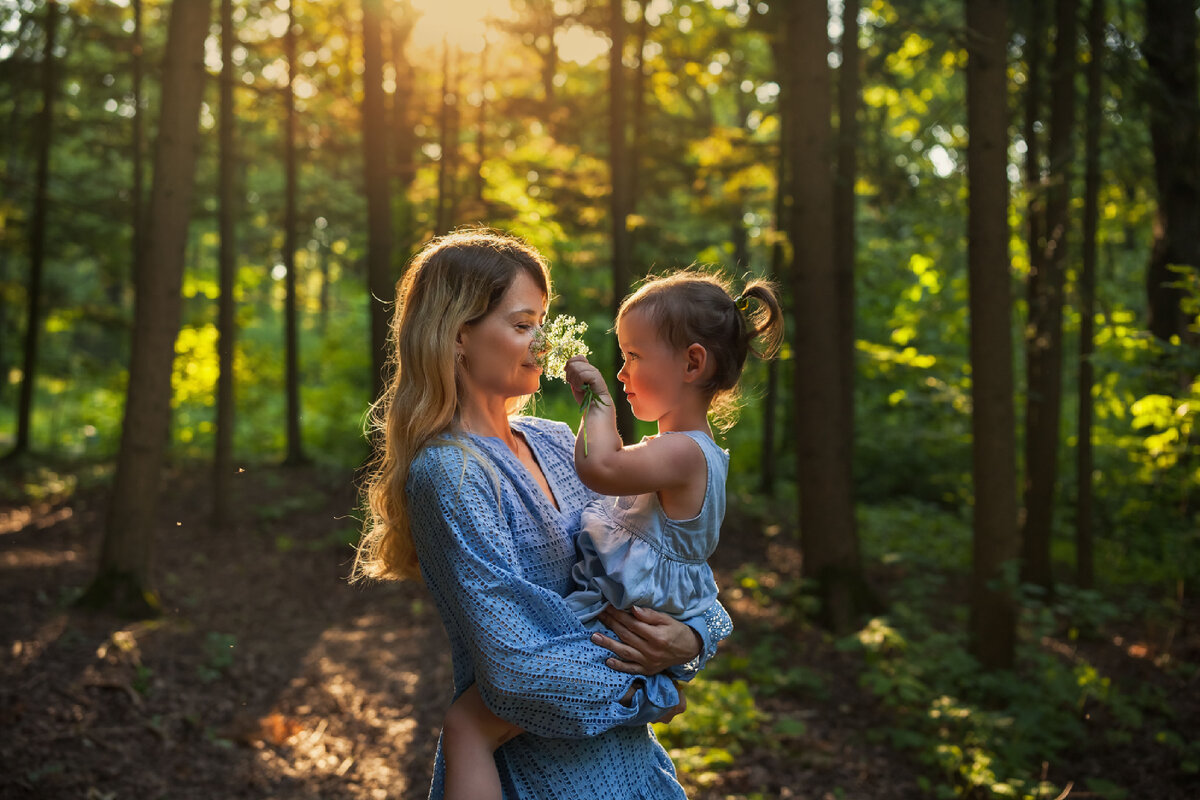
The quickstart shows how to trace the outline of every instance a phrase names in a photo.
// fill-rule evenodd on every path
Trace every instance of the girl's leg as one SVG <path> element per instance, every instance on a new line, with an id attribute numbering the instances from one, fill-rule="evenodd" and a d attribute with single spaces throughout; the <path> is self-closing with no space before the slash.
<path id="1" fill-rule="evenodd" d="M 445 800 L 502 800 L 502 791 L 493 756 L 494 751 L 502 744 L 520 733 L 520 729 L 492 714 L 482 700 L 477 687 L 473 685 L 450 706 L 444 719 L 442 746 L 446 769 L 445 778 Z"/>

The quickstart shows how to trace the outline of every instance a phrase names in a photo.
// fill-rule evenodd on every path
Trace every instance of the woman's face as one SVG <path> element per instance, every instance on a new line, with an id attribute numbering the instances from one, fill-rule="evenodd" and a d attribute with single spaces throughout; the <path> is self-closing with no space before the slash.
<path id="1" fill-rule="evenodd" d="M 459 368 L 469 393 L 480 397 L 509 398 L 533 394 L 538 390 L 541 371 L 529 349 L 535 332 L 545 319 L 547 299 L 536 282 L 524 270 L 519 272 L 494 309 L 481 319 L 462 328 L 458 338 L 458 352 L 464 356 Z"/>

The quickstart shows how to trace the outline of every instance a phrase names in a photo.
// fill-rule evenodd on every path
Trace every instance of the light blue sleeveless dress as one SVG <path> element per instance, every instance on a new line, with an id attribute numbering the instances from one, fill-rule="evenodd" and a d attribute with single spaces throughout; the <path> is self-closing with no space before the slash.
<path id="1" fill-rule="evenodd" d="M 621 497 L 603 496 L 589 504 L 583 511 L 577 545 L 579 558 L 571 573 L 577 588 L 565 598 L 568 605 L 588 628 L 599 629 L 603 626 L 595 619 L 608 603 L 625 610 L 634 605 L 656 610 L 683 621 L 705 613 L 716 601 L 718 591 L 713 572 L 707 562 L 717 545 L 726 505 L 725 489 L 729 457 L 707 434 L 699 431 L 678 431 L 659 435 L 686 435 L 702 449 L 707 465 L 707 486 L 702 508 L 695 517 L 679 521 L 666 516 L 656 493 Z"/>

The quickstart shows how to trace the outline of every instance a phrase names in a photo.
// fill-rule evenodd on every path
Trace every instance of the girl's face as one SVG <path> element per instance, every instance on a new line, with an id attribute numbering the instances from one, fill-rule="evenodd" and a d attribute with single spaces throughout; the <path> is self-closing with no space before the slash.
<path id="1" fill-rule="evenodd" d="M 529 349 L 535 332 L 545 319 L 547 299 L 535 281 L 524 270 L 519 272 L 494 309 L 481 319 L 462 328 L 458 337 L 458 352 L 462 354 L 465 362 L 459 368 L 469 392 L 477 396 L 505 399 L 533 394 L 538 390 L 541 371 Z"/>
<path id="2" fill-rule="evenodd" d="M 656 325 L 644 312 L 635 307 L 625 312 L 616 325 L 618 342 L 625 363 L 616 377 L 623 385 L 634 415 L 640 420 L 657 422 L 679 407 L 686 384 L 684 380 L 688 364 L 687 352 L 676 349 L 660 337 Z"/>

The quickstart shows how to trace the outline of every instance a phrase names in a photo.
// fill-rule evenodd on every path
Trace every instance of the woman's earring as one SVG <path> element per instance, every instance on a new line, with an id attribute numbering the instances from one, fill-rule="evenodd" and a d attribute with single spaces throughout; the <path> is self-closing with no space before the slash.
<path id="1" fill-rule="evenodd" d="M 466 368 L 465 354 L 461 351 L 456 354 L 456 361 L 457 365 L 461 367 L 465 370 Z"/>

